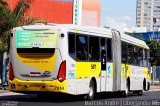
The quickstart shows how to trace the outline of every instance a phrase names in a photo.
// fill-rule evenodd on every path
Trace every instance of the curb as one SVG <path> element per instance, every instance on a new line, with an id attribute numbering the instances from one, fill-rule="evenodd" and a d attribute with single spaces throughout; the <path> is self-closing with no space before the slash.
<path id="1" fill-rule="evenodd" d="M 157 91 L 160 91 L 160 89 L 151 89 L 148 91 L 147 92 Z"/>
<path id="2" fill-rule="evenodd" d="M 25 94 L 18 93 L 7 91 L 0 91 L 0 97 L 3 96 L 1 97 L 6 96 L 10 96 L 19 95 L 23 95 Z"/>
<path id="3" fill-rule="evenodd" d="M 11 91 L 7 90 L 4 90 L 0 89 L 0 94 L 3 93 L 9 93 Z"/>
<path id="4" fill-rule="evenodd" d="M 160 86 L 158 85 L 152 86 L 152 84 L 149 91 L 160 91 Z"/>

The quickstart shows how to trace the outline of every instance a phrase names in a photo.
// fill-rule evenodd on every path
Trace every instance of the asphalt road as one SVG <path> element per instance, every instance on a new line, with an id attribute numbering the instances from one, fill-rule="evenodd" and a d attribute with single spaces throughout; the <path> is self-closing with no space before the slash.
<path id="1" fill-rule="evenodd" d="M 139 96 L 135 94 L 130 94 L 127 98 L 119 96 L 118 94 L 110 94 L 106 93 L 100 94 L 97 95 L 96 100 L 92 101 L 86 101 L 84 98 L 84 96 L 79 96 L 63 95 L 59 96 L 59 95 L 54 96 L 50 96 L 43 98 L 38 98 L 37 95 L 33 94 L 23 95 L 5 96 L 0 96 L 0 106 L 120 106 L 118 105 L 125 106 L 160 106 L 160 92 L 158 91 L 151 91 L 149 92 L 143 92 L 145 93 L 141 96 Z"/>

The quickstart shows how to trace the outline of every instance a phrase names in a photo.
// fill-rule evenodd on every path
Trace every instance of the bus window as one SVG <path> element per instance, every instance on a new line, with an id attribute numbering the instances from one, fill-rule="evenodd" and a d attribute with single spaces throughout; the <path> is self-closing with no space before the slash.
<path id="1" fill-rule="evenodd" d="M 138 55 L 139 53 L 138 57 L 139 65 L 142 66 L 143 66 L 143 49 L 141 48 L 139 48 L 139 52 Z"/>
<path id="2" fill-rule="evenodd" d="M 77 35 L 76 38 L 76 59 L 77 61 L 81 60 L 85 61 L 88 60 L 88 36 L 82 35 Z"/>
<path id="3" fill-rule="evenodd" d="M 139 64 L 138 58 L 139 48 L 137 46 L 133 46 L 133 63 L 131 63 L 137 66 L 139 66 L 140 62 Z"/>
<path id="4" fill-rule="evenodd" d="M 75 34 L 71 33 L 70 32 L 68 37 L 69 45 L 69 53 L 74 54 L 75 54 Z"/>
<path id="5" fill-rule="evenodd" d="M 122 57 L 122 63 L 127 63 L 127 43 L 123 42 L 122 43 L 122 48 L 121 46 L 122 50 L 121 52 L 123 53 L 121 53 Z"/>
<path id="6" fill-rule="evenodd" d="M 100 52 L 99 45 L 99 38 L 97 37 L 89 37 L 89 60 L 94 61 L 99 61 L 100 57 L 100 53 L 99 50 Z"/>
<path id="7" fill-rule="evenodd" d="M 68 41 L 69 51 L 69 55 L 75 60 L 76 59 L 76 55 L 75 52 L 76 48 L 74 47 L 76 47 L 75 42 L 75 34 L 73 33 L 69 33 L 68 37 Z"/>
<path id="8" fill-rule="evenodd" d="M 53 48 L 17 48 L 17 53 L 43 53 L 41 54 L 46 53 L 53 53 L 54 55 L 55 49 Z"/>
<path id="9" fill-rule="evenodd" d="M 105 38 L 101 38 L 101 46 L 105 47 Z"/>
<path id="10" fill-rule="evenodd" d="M 146 67 L 148 66 L 148 57 L 147 59 L 148 55 L 148 51 L 144 49 L 143 50 L 143 66 Z"/>
<path id="11" fill-rule="evenodd" d="M 107 39 L 107 60 L 108 62 L 112 61 L 112 43 L 111 39 Z"/>
<path id="12" fill-rule="evenodd" d="M 128 45 L 128 62 L 129 64 L 133 64 L 133 46 L 129 44 Z"/>

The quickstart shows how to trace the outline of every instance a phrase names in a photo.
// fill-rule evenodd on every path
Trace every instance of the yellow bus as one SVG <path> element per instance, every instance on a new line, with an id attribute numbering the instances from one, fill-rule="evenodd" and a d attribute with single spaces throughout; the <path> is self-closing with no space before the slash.
<path id="1" fill-rule="evenodd" d="M 10 38 L 10 54 L 9 87 L 9 91 L 20 92 L 33 92 L 37 93 L 44 92 L 55 92 L 76 95 L 86 94 L 89 100 L 93 100 L 96 93 L 103 92 L 121 92 L 124 96 L 128 96 L 128 92 L 136 93 L 142 96 L 143 90 L 149 90 L 150 84 L 150 77 L 148 67 L 149 48 L 144 41 L 135 38 L 115 30 L 108 28 L 104 28 L 90 27 L 70 25 L 48 24 L 47 25 L 41 24 L 32 25 L 17 27 L 12 29 L 12 33 Z"/>

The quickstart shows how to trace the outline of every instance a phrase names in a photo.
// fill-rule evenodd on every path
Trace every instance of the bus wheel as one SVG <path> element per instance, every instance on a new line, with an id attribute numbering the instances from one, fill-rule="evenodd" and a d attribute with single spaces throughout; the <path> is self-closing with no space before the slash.
<path id="1" fill-rule="evenodd" d="M 95 93 L 96 93 L 95 84 L 93 80 L 91 80 L 90 83 L 89 87 L 89 91 L 87 99 L 90 101 L 94 99 Z"/>

